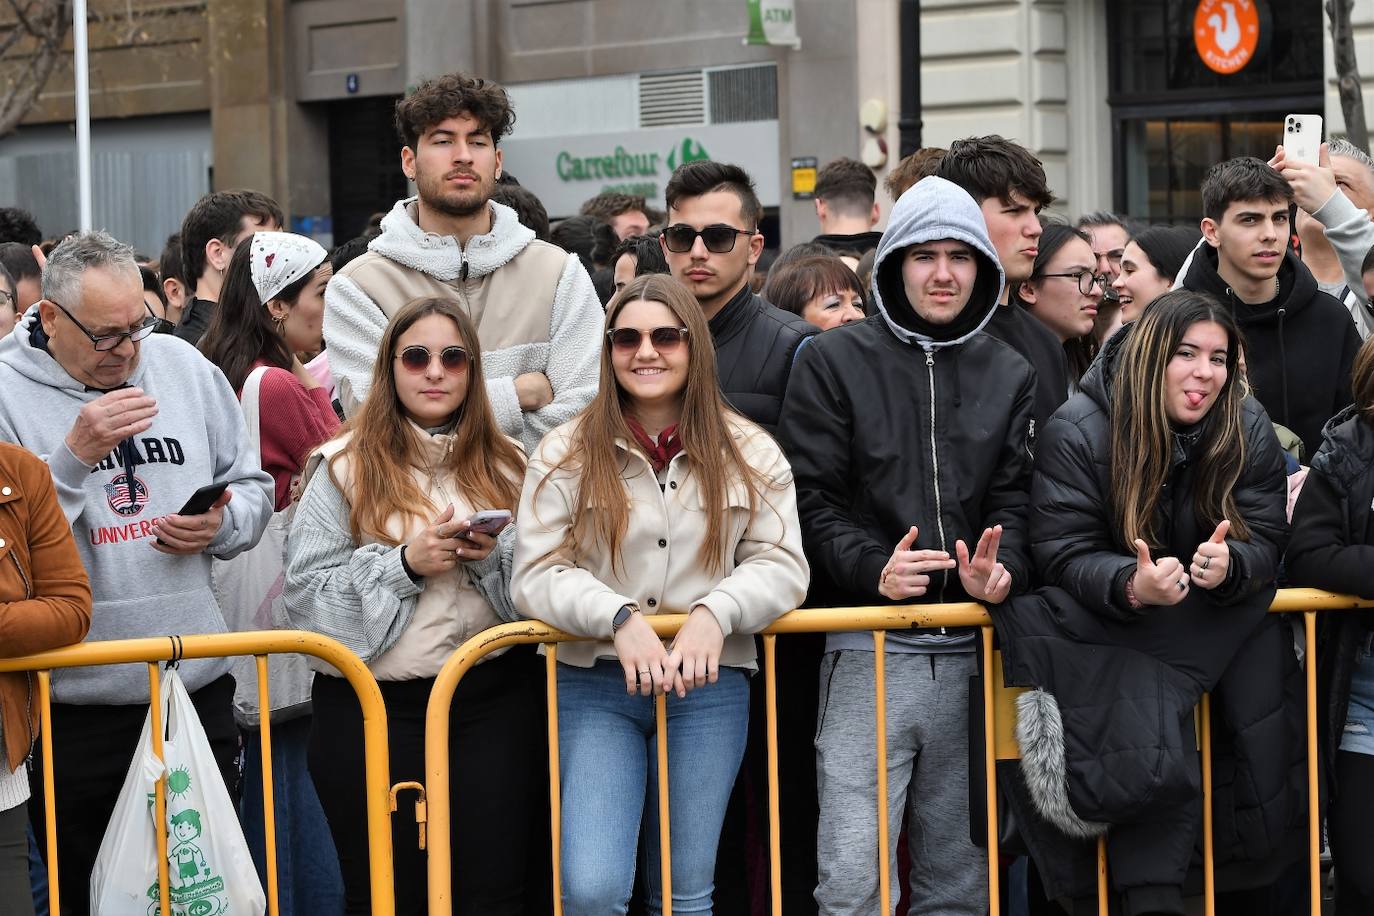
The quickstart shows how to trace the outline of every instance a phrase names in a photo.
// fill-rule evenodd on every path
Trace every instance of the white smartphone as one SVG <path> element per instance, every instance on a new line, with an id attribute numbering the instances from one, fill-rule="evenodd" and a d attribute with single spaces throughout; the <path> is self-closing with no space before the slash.
<path id="1" fill-rule="evenodd" d="M 493 510 L 482 510 L 469 517 L 470 530 L 490 535 L 496 535 L 512 521 L 512 511 L 505 509 L 495 509 Z"/>
<path id="2" fill-rule="evenodd" d="M 1316 114 L 1290 114 L 1285 117 L 1284 125 L 1283 144 L 1286 158 L 1316 165 L 1319 160 L 1319 148 L 1322 141 L 1323 117 Z"/>

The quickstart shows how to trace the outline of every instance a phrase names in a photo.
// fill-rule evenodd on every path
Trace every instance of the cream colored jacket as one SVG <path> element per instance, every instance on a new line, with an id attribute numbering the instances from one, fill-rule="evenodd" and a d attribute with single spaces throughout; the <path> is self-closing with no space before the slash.
<path id="1" fill-rule="evenodd" d="M 756 512 L 750 513 L 747 485 L 739 480 L 730 486 L 723 572 L 708 573 L 697 556 L 708 528 L 689 453 L 681 452 L 672 459 L 662 485 L 644 454 L 622 440 L 617 441 L 631 507 L 620 563 L 613 565 L 610 553 L 600 547 L 573 566 L 549 555 L 560 545 L 570 524 L 579 478 L 576 470 L 550 471 L 567 452 L 577 419 L 550 431 L 529 463 L 521 501 L 511 591 L 513 603 L 521 613 L 577 635 L 595 638 L 599 641 L 560 646 L 558 660 L 588 668 L 599 658 L 616 656 L 612 640 L 612 619 L 624 604 L 635 604 L 646 614 L 687 612 L 699 604 L 712 611 L 726 637 L 720 663 L 754 669 L 755 647 L 750 635 L 802 602 L 810 578 L 804 555 L 792 471 L 777 442 L 754 424 L 731 413 L 729 420 L 745 460 L 772 484 L 762 488 Z"/>

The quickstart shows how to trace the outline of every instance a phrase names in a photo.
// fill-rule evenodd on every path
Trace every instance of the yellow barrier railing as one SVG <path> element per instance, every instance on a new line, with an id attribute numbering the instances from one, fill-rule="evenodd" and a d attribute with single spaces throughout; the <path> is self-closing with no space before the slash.
<path id="1" fill-rule="evenodd" d="M 363 715 L 372 916 L 395 916 L 390 819 L 388 808 L 389 760 L 386 714 L 380 689 L 366 665 L 342 644 L 327 637 L 302 631 L 272 631 L 89 642 L 17 658 L 0 658 L 0 672 L 37 671 L 44 792 L 47 817 L 46 834 L 50 912 L 61 913 L 52 748 L 50 673 L 51 669 L 146 662 L 150 689 L 151 731 L 156 756 L 163 757 L 158 663 L 174 660 L 251 655 L 256 656 L 260 709 L 271 709 L 267 674 L 269 654 L 297 653 L 314 656 L 334 666 L 356 691 Z M 270 715 L 261 716 L 262 766 L 268 913 L 279 916 L 276 864 L 276 833 L 273 787 Z M 166 831 L 156 830 L 158 846 L 160 916 L 171 916 Z M 157 781 L 155 799 L 156 823 L 165 826 L 165 775 Z"/>
<path id="2" fill-rule="evenodd" d="M 763 674 L 765 679 L 771 897 L 773 916 L 781 915 L 780 813 L 779 809 L 775 637 L 785 634 L 872 630 L 875 650 L 875 743 L 878 782 L 877 843 L 882 913 L 891 912 L 892 892 L 888 858 L 884 631 L 954 627 L 979 627 L 984 664 L 983 690 L 989 915 L 1000 916 L 1000 897 L 995 770 L 999 747 L 1015 741 L 1000 732 L 1011 724 L 998 721 L 994 699 L 996 684 L 991 619 L 981 604 L 961 604 L 801 610 L 785 614 L 763 631 Z M 426 773 L 429 916 L 452 916 L 451 807 L 449 788 L 449 710 L 460 679 L 484 656 L 511 645 L 538 643 L 546 645 L 551 818 L 552 831 L 554 914 L 561 916 L 561 823 L 556 671 L 558 643 L 582 640 L 534 620 L 494 627 L 470 639 L 453 654 L 438 675 L 429 700 L 426 725 Z M 1307 729 L 1311 916 L 1321 916 L 1319 872 L 1320 833 L 1317 784 L 1315 612 L 1374 607 L 1374 602 L 1312 589 L 1280 590 L 1269 611 L 1276 613 L 1303 613 L 1306 630 Z M 1204 897 L 1207 916 L 1215 912 L 1212 852 L 1210 700 L 1204 695 L 1201 706 L 1200 747 L 1203 771 L 1204 847 Z M 671 887 L 665 697 L 656 697 L 656 724 L 660 771 L 659 788 L 664 916 L 671 916 Z M 1097 858 L 1099 914 L 1107 916 L 1109 896 L 1105 840 L 1099 840 Z M 645 617 L 661 638 L 673 636 L 687 616 L 662 614 Z"/>

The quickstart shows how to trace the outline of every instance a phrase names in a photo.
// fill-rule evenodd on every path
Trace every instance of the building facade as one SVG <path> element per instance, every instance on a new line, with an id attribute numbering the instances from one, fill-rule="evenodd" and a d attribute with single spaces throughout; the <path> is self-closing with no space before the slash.
<path id="1" fill-rule="evenodd" d="M 582 200 L 605 189 L 632 190 L 662 205 L 663 186 L 676 163 L 703 156 L 740 163 L 756 177 L 773 243 L 794 244 L 817 232 L 804 167 L 844 155 L 870 157 L 881 179 L 898 158 L 903 139 L 937 147 L 971 134 L 999 133 L 1022 142 L 1042 158 L 1065 215 L 1109 207 L 1149 221 L 1191 221 L 1198 215 L 1197 187 L 1207 165 L 1231 155 L 1272 153 L 1285 112 L 1324 113 L 1329 134 L 1343 129 L 1322 0 L 995 0 L 970 6 L 962 0 L 794 0 L 798 47 L 749 45 L 747 0 L 194 0 L 170 6 L 160 0 L 137 0 L 105 14 L 92 27 L 92 101 L 96 220 L 153 252 L 196 196 L 211 188 L 254 186 L 281 200 L 297 228 L 329 242 L 350 238 L 377 212 L 407 193 L 390 111 L 406 87 L 438 73 L 464 68 L 507 84 L 517 108 L 516 132 L 504 143 L 506 169 L 543 198 L 552 217 L 570 215 Z M 28 206 L 53 233 L 75 224 L 71 75 L 61 67 L 19 133 L 0 141 L 0 199 Z M 1374 73 L 1374 0 L 1356 3 L 1356 52 L 1364 72 Z M 900 131 L 905 91 L 908 124 Z"/>

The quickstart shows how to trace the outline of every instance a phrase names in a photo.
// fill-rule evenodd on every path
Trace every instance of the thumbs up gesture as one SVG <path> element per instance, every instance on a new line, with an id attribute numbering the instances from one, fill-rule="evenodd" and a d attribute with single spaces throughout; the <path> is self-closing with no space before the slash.
<path id="1" fill-rule="evenodd" d="M 918 536 L 918 528 L 913 525 L 897 545 L 881 575 L 878 590 L 883 596 L 893 600 L 900 600 L 924 595 L 930 584 L 930 574 L 935 571 L 952 569 L 957 565 L 945 550 L 912 549 Z"/>
<path id="2" fill-rule="evenodd" d="M 1199 545 L 1190 568 L 1191 582 L 1200 588 L 1213 589 L 1225 582 L 1229 572 L 1230 550 L 1225 541 L 1230 525 L 1229 520 L 1222 520 L 1208 540 Z"/>
<path id="3" fill-rule="evenodd" d="M 1171 606 L 1178 604 L 1187 594 L 1190 580 L 1180 561 L 1173 557 L 1164 557 L 1156 561 L 1151 559 L 1148 546 L 1142 539 L 1136 539 L 1134 543 L 1137 551 L 1137 568 L 1133 576 L 1133 590 L 1136 598 L 1142 605 Z"/>

